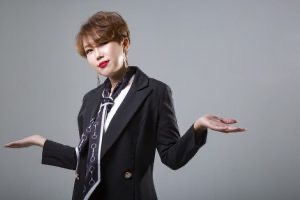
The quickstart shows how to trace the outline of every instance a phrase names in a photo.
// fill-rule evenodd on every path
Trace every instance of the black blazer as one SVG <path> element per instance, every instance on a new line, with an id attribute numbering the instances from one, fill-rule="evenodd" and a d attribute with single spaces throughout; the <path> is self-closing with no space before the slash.
<path id="1" fill-rule="evenodd" d="M 164 83 L 149 77 L 138 68 L 134 80 L 128 93 L 112 119 L 103 138 L 101 154 L 101 181 L 97 189 L 95 190 L 90 199 L 115 200 L 153 200 L 157 199 L 153 181 L 153 166 L 155 154 L 155 150 L 157 149 L 162 162 L 173 170 L 177 169 L 185 165 L 196 153 L 201 146 L 205 144 L 207 135 L 207 130 L 200 132 L 195 132 L 192 125 L 181 138 L 179 133 L 170 88 Z M 54 142 L 50 140 L 46 140 L 43 148 L 42 159 L 42 163 L 74 170 L 76 166 L 76 157 L 75 148 Z M 78 119 L 79 137 L 87 126 L 93 114 L 98 109 L 103 88 L 103 85 L 100 86 L 88 92 L 83 99 L 83 103 L 78 115 Z M 78 170 L 79 176 L 79 180 L 75 179 L 73 195 L 72 200 L 79 200 L 83 199 L 82 191 L 86 169 L 86 156 L 81 157 Z"/>

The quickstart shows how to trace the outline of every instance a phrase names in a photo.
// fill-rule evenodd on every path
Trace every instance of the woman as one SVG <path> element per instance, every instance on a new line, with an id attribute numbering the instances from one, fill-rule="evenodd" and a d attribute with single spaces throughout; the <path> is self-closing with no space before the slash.
<path id="1" fill-rule="evenodd" d="M 80 139 L 78 146 L 72 147 L 54 142 L 39 135 L 34 135 L 5 145 L 10 148 L 18 148 L 36 145 L 43 147 L 42 163 L 75 170 L 76 174 L 73 195 L 73 200 L 90 199 L 97 199 L 114 200 L 118 199 L 129 200 L 153 200 L 157 198 L 153 182 L 153 167 L 155 152 L 157 148 L 162 162 L 172 169 L 177 169 L 185 165 L 196 153 L 201 146 L 205 144 L 208 129 L 226 133 L 246 131 L 245 129 L 231 126 L 236 120 L 223 118 L 211 115 L 205 115 L 196 120 L 181 138 L 179 133 L 170 88 L 163 82 L 150 78 L 137 67 L 133 66 L 128 66 L 127 55 L 130 43 L 130 33 L 126 23 L 120 15 L 114 12 L 105 12 L 101 11 L 92 16 L 82 26 L 77 36 L 76 41 L 78 53 L 85 58 L 98 74 L 107 77 L 104 83 L 89 92 L 84 96 L 82 105 L 78 115 L 78 123 Z"/>

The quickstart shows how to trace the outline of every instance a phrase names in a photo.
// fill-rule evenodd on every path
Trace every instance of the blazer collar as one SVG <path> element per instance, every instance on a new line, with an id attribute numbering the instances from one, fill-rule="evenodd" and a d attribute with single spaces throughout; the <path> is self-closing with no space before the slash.
<path id="1" fill-rule="evenodd" d="M 129 123 L 133 116 L 147 96 L 150 94 L 151 90 L 149 86 L 149 77 L 136 66 L 129 66 L 136 68 L 135 77 L 128 93 L 115 114 L 112 119 L 103 137 L 103 140 L 101 152 L 101 159 L 116 140 L 119 138 L 127 124 Z M 97 88 L 97 92 L 101 98 L 103 89 L 103 84 Z M 95 111 L 97 112 L 101 99 L 100 99 L 95 107 Z"/>
<path id="2" fill-rule="evenodd" d="M 149 77 L 141 70 L 136 66 L 128 66 L 136 69 L 135 77 L 132 84 L 130 89 L 127 95 L 133 92 L 135 92 L 143 89 L 149 86 Z M 95 102 L 94 108 L 92 111 L 93 114 L 92 117 L 95 117 L 100 105 L 100 103 L 102 100 L 102 93 L 104 88 L 104 84 L 103 83 L 96 88 L 95 89 L 95 97 L 94 95 L 95 100 L 92 102 Z"/>
<path id="3" fill-rule="evenodd" d="M 136 66 L 132 66 L 130 67 L 136 68 L 136 72 L 134 80 L 131 87 L 136 91 L 141 90 L 149 86 L 149 77 L 142 71 L 137 67 Z"/>

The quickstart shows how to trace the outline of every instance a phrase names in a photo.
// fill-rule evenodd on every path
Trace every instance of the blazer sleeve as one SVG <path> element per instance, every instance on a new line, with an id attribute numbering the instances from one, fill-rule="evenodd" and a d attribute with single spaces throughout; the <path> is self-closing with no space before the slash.
<path id="1" fill-rule="evenodd" d="M 160 156 L 162 162 L 169 167 L 174 170 L 178 169 L 185 165 L 197 152 L 206 142 L 207 134 L 207 129 L 201 132 L 196 132 L 192 125 L 181 138 L 179 133 L 177 121 L 174 108 L 171 90 L 169 86 L 165 85 L 164 91 L 163 91 L 159 106 L 159 114 L 157 140 L 157 149 Z"/>
<path id="2" fill-rule="evenodd" d="M 42 164 L 50 165 L 64 168 L 68 169 L 75 170 L 76 166 L 76 162 L 77 160 L 76 155 L 75 148 L 55 142 L 50 140 L 46 140 L 43 148 L 42 157 Z"/>

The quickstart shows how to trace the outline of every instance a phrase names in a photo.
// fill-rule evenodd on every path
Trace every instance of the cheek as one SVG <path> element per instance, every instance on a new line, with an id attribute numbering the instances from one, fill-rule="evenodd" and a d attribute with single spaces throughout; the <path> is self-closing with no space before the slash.
<path id="1" fill-rule="evenodd" d="M 88 57 L 87 55 L 87 61 L 90 65 L 94 66 L 95 64 L 95 62 L 92 56 L 93 55 L 89 55 Z"/>
<path id="2" fill-rule="evenodd" d="M 112 52 L 114 56 L 113 57 L 115 58 L 115 62 L 120 63 L 124 62 L 123 61 L 123 58 L 122 51 L 118 50 L 114 50 L 116 51 Z"/>
<path id="3" fill-rule="evenodd" d="M 110 52 L 113 56 L 114 54 L 114 57 L 118 58 L 118 57 L 122 56 L 122 48 L 120 46 L 116 45 L 112 46 L 110 48 Z"/>
<path id="4" fill-rule="evenodd" d="M 124 60 L 122 54 L 118 54 L 117 61 L 119 66 L 120 64 L 120 66 L 123 65 Z"/>

